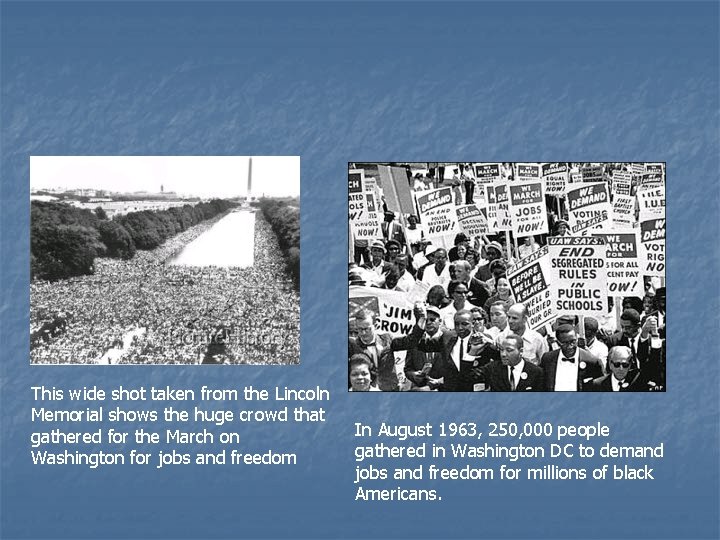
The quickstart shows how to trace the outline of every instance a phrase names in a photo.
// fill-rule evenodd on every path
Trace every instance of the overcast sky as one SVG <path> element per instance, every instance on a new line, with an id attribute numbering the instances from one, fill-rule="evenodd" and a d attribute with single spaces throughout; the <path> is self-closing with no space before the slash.
<path id="1" fill-rule="evenodd" d="M 248 167 L 249 157 L 237 156 L 32 156 L 30 162 L 30 184 L 32 189 L 65 188 L 69 189 L 86 188 L 125 192 L 145 191 L 158 193 L 162 183 L 165 192 L 174 191 L 179 194 L 203 197 L 233 197 L 247 194 Z M 300 158 L 296 156 L 252 156 L 252 191 L 255 196 L 298 196 L 300 191 Z"/>

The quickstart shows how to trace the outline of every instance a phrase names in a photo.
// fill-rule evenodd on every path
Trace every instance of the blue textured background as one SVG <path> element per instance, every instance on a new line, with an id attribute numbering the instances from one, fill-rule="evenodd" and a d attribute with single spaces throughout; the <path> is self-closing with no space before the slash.
<path id="1" fill-rule="evenodd" d="M 718 228 L 718 3 L 453 3 L 342 3 L 24 3 L 2 2 L 2 91 L 0 372 L 2 416 L 1 533 L 3 537 L 99 538 L 360 537 L 718 537 Z M 354 395 L 346 393 L 346 162 L 350 160 L 667 161 L 669 330 L 668 393 L 640 395 Z M 302 358 L 300 367 L 146 368 L 32 367 L 28 365 L 28 241 L 29 155 L 168 154 L 300 155 L 302 159 Z M 93 385 L 257 386 L 326 387 L 334 392 L 327 424 L 239 427 L 249 449 L 296 447 L 301 464 L 294 468 L 82 468 L 32 468 L 28 453 L 30 385 Z M 566 423 L 609 422 L 616 445 L 666 441 L 666 460 L 656 465 L 657 481 L 641 483 L 456 483 L 437 486 L 445 500 L 438 504 L 354 503 L 353 423 L 358 420 L 373 422 L 382 418 L 398 423 L 463 420 L 550 420 Z"/>

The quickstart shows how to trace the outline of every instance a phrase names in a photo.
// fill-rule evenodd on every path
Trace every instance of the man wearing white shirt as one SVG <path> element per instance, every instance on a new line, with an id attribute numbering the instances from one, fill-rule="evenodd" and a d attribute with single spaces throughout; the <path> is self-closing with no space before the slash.
<path id="1" fill-rule="evenodd" d="M 587 391 L 591 389 L 591 382 L 602 375 L 602 369 L 598 360 L 588 352 L 578 347 L 577 335 L 573 326 L 562 324 L 556 328 L 556 341 L 561 349 L 545 353 L 542 357 L 540 365 L 544 372 L 546 391 Z"/>
<path id="2" fill-rule="evenodd" d="M 425 268 L 422 279 L 422 282 L 430 286 L 441 285 L 446 289 L 451 279 L 449 269 L 449 265 L 447 262 L 447 253 L 445 249 L 439 248 L 434 253 L 434 264 Z"/>
<path id="3" fill-rule="evenodd" d="M 585 335 L 586 341 L 586 350 L 600 360 L 604 373 L 608 373 L 610 372 L 607 365 L 608 347 L 596 338 L 599 327 L 598 321 L 592 317 L 585 317 L 584 320 Z"/>
<path id="4" fill-rule="evenodd" d="M 504 301 L 495 301 L 490 307 L 490 322 L 492 326 L 487 331 L 495 340 L 498 347 L 501 345 L 501 339 L 508 335 L 510 331 L 508 324 L 506 309 Z"/>
<path id="5" fill-rule="evenodd" d="M 608 358 L 608 368 L 610 373 L 602 377 L 592 380 L 592 391 L 598 391 L 616 392 L 627 391 L 642 391 L 639 378 L 639 372 L 632 368 L 632 352 L 628 347 L 622 346 L 616 346 L 610 352 Z"/>
<path id="6" fill-rule="evenodd" d="M 455 330 L 445 333 L 442 338 L 443 346 L 442 371 L 444 383 L 442 389 L 444 391 L 473 391 L 474 377 L 473 369 L 479 367 L 482 362 L 487 362 L 491 359 L 484 357 L 485 343 L 472 337 L 472 316 L 470 311 L 462 310 L 456 313 L 454 317 Z"/>
<path id="7" fill-rule="evenodd" d="M 527 320 L 528 314 L 526 306 L 521 303 L 515 303 L 508 311 L 507 315 L 510 331 L 522 337 L 523 341 L 523 358 L 527 361 L 539 366 L 541 358 L 548 350 L 547 342 L 537 331 L 530 329 L 527 325 Z M 502 344 L 497 342 L 498 347 Z"/>
<path id="8" fill-rule="evenodd" d="M 454 330 L 454 317 L 457 312 L 463 310 L 469 310 L 474 306 L 467 301 L 468 292 L 468 288 L 465 283 L 458 281 L 451 281 L 448 287 L 448 292 L 452 301 L 449 305 L 440 310 L 443 326 L 449 330 Z"/>
<path id="9" fill-rule="evenodd" d="M 543 370 L 531 363 L 525 361 L 522 356 L 523 339 L 515 334 L 510 333 L 503 339 L 500 349 L 500 361 L 494 361 L 483 366 L 480 370 L 487 390 L 494 391 L 545 391 Z"/>
<path id="10" fill-rule="evenodd" d="M 415 280 L 414 278 L 407 269 L 408 265 L 408 256 L 404 254 L 396 256 L 395 263 L 401 275 L 398 281 L 396 289 L 405 292 L 409 292 L 415 284 Z"/>

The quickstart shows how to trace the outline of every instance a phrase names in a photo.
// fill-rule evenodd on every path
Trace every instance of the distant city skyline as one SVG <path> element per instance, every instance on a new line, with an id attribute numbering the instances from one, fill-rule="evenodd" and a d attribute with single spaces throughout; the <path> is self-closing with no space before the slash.
<path id="1" fill-rule="evenodd" d="M 162 185 L 165 193 L 174 192 L 180 196 L 229 198 L 247 195 L 249 157 L 252 157 L 252 190 L 254 196 L 300 196 L 300 156 L 30 156 L 30 186 L 32 190 L 51 189 L 90 189 L 129 193 L 138 192 L 160 193 Z"/>

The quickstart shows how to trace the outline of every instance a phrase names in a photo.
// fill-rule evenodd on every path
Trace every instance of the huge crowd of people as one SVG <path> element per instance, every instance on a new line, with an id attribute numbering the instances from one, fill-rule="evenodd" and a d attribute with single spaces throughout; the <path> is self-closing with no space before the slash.
<path id="1" fill-rule="evenodd" d="M 419 213 L 399 216 L 385 207 L 380 237 L 368 240 L 353 238 L 348 279 L 352 298 L 354 287 L 362 287 L 362 297 L 385 294 L 425 300 L 416 306 L 417 324 L 410 333 L 392 334 L 380 330 L 381 313 L 365 308 L 359 309 L 350 302 L 348 383 L 351 390 L 414 391 L 656 391 L 665 389 L 665 286 L 663 278 L 644 276 L 644 296 L 610 297 L 606 314 L 557 313 L 551 322 L 532 328 L 528 306 L 516 301 L 507 276 L 509 265 L 539 250 L 549 236 L 570 236 L 567 213 L 554 197 L 546 197 L 549 234 L 513 239 L 510 233 L 480 234 L 471 238 L 462 232 L 455 235 L 450 249 L 447 243 L 425 237 Z M 452 181 L 443 180 L 437 169 L 428 174 L 407 174 L 412 192 L 450 185 L 454 189 L 456 206 L 473 202 L 474 183 L 459 163 Z M 627 164 L 606 164 L 605 173 L 628 170 Z M 512 164 L 503 164 L 504 175 L 512 176 Z M 637 180 L 633 178 L 632 194 L 638 190 Z"/>
<path id="2" fill-rule="evenodd" d="M 261 214 L 256 213 L 254 266 L 245 268 L 226 268 L 214 266 L 181 266 L 173 264 L 173 260 L 186 245 L 214 225 L 222 216 L 200 224 L 170 239 L 154 250 L 138 252 L 131 260 L 97 258 L 93 275 L 52 282 L 38 281 L 31 282 L 31 330 L 35 337 L 31 350 L 31 361 L 38 364 L 76 363 L 183 364 L 207 363 L 286 364 L 299 363 L 299 294 L 286 270 L 275 235 Z M 45 336 L 37 335 L 47 320 L 63 320 L 61 327 Z"/>

